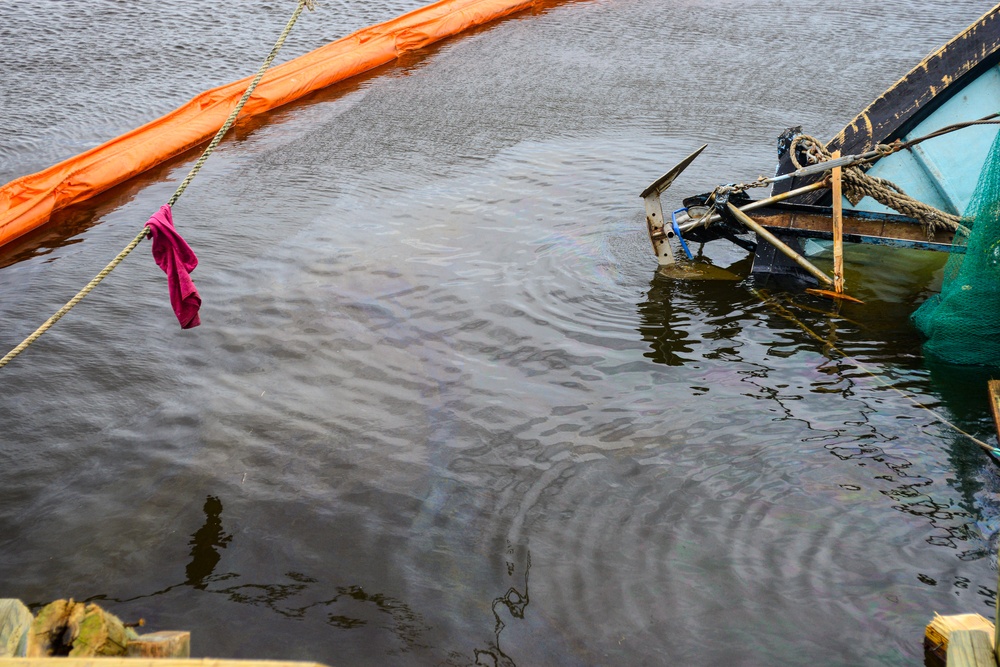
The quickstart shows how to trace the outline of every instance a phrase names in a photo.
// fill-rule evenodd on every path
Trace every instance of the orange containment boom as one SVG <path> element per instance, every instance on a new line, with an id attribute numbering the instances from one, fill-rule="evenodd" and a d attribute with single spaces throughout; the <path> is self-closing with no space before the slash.
<path id="1" fill-rule="evenodd" d="M 21 177 L 0 188 L 0 247 L 44 224 L 56 210 L 92 197 L 206 141 L 217 132 L 246 89 L 251 77 L 203 92 L 178 109 L 114 139 L 42 171 Z M 271 69 L 263 78 L 243 109 L 240 118 L 259 114 L 301 98 L 313 92 L 392 61 L 401 54 L 419 49 L 450 36 L 534 5 L 539 0 L 441 0 L 386 22 L 368 27 Z"/>

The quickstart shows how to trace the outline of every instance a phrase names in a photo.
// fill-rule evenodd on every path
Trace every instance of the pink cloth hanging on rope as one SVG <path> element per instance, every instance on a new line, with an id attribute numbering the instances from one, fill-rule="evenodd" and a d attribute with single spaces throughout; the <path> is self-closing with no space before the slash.
<path id="1" fill-rule="evenodd" d="M 188 329 L 200 325 L 199 310 L 202 301 L 189 274 L 196 268 L 198 261 L 194 252 L 174 227 L 170 205 L 166 204 L 145 223 L 149 230 L 148 237 L 152 239 L 152 254 L 157 264 L 167 276 L 171 305 L 183 329 Z"/>

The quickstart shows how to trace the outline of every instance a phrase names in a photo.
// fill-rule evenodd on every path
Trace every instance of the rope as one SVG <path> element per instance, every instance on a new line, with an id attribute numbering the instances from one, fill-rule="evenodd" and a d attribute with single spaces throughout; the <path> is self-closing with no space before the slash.
<path id="1" fill-rule="evenodd" d="M 1000 448 L 994 447 L 970 434 L 952 422 L 942 415 L 919 402 L 912 396 L 902 391 L 882 378 L 882 377 L 812 330 L 785 307 L 772 298 L 751 287 L 750 290 L 762 303 L 780 316 L 798 327 L 815 340 L 823 344 L 825 348 L 837 353 L 846 361 L 870 376 L 883 386 L 894 391 L 916 407 L 928 413 L 937 421 L 947 426 L 970 440 L 990 455 L 1000 459 Z"/>
<path id="2" fill-rule="evenodd" d="M 1000 117 L 1000 113 L 994 113 L 976 120 L 957 123 L 943 127 L 927 135 L 904 142 L 900 144 L 898 150 L 907 149 L 926 140 L 947 134 L 968 127 L 992 124 L 1000 124 L 996 118 Z"/>
<path id="3" fill-rule="evenodd" d="M 295 11 L 267 57 L 260 67 L 256 75 L 223 125 L 167 203 L 172 206 L 180 197 L 235 121 L 238 115 L 281 48 L 304 7 L 309 6 L 311 11 L 314 7 L 315 0 L 299 0 Z"/>
<path id="4" fill-rule="evenodd" d="M 299 0 L 296 8 L 272 49 L 232 112 L 184 179 L 168 202 L 170 206 L 174 205 L 200 170 L 235 121 L 238 115 L 278 53 L 304 8 L 315 9 L 315 0 Z M 144 227 L 138 234 L 114 259 L 68 302 L 24 340 L 0 360 L 0 369 L 5 366 L 39 338 L 93 290 L 130 254 L 149 233 L 148 227 Z"/>
<path id="5" fill-rule="evenodd" d="M 947 213 L 907 195 L 901 188 L 888 180 L 866 174 L 859 165 L 843 167 L 842 178 L 845 195 L 854 205 L 866 196 L 905 215 L 920 220 L 925 226 L 930 239 L 934 232 L 942 229 L 957 230 L 961 224 L 960 216 Z M 789 158 L 797 170 L 803 167 L 799 162 L 796 154 L 799 144 L 808 142 L 809 146 L 805 150 L 808 161 L 812 164 L 829 160 L 832 156 L 820 141 L 810 135 L 800 134 L 792 140 L 789 150 Z M 896 151 L 895 146 L 879 145 L 876 149 L 879 153 L 887 155 Z"/>

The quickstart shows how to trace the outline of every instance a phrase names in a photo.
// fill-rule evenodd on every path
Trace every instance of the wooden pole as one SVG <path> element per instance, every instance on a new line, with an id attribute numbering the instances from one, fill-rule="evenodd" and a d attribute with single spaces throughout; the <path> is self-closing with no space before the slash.
<path id="1" fill-rule="evenodd" d="M 990 407 L 998 437 L 1000 440 L 1000 380 L 990 380 L 988 383 L 988 390 Z M 996 597 L 995 618 L 994 645 L 995 659 L 1000 664 L 1000 592 Z M 998 582 L 998 591 L 1000 591 L 1000 582 Z"/>
<path id="2" fill-rule="evenodd" d="M 727 208 L 739 221 L 775 247 L 780 252 L 794 261 L 806 271 L 828 286 L 835 282 L 828 276 L 778 238 L 731 203 L 727 203 Z"/>
<path id="3" fill-rule="evenodd" d="M 839 294 L 844 293 L 843 254 L 843 219 L 842 196 L 842 169 L 839 165 L 831 170 L 832 181 L 831 186 L 833 210 L 833 229 L 834 291 Z M 840 151 L 834 151 L 831 159 L 837 159 L 840 155 Z"/>

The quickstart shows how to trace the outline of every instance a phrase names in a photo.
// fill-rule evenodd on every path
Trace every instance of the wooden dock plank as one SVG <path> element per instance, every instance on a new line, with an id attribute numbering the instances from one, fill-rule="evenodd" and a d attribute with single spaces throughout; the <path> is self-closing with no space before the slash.
<path id="1" fill-rule="evenodd" d="M 190 632 L 184 631 L 161 631 L 142 635 L 133 640 L 129 640 L 126 649 L 126 655 L 130 657 L 161 658 L 190 658 Z"/>
<path id="2" fill-rule="evenodd" d="M 0 599 L 0 657 L 17 657 L 26 655 L 29 632 L 33 619 L 29 609 L 19 599 Z"/>
<path id="3" fill-rule="evenodd" d="M 947 654 L 947 667 L 996 667 L 991 638 L 985 630 L 955 630 L 951 632 Z"/>
<path id="4" fill-rule="evenodd" d="M 117 657 L 70 658 L 66 657 L 45 657 L 43 658 L 0 658 L 0 667 L 330 667 L 321 663 L 298 661 L 244 660 L 215 659 L 211 658 L 198 659 Z"/>

